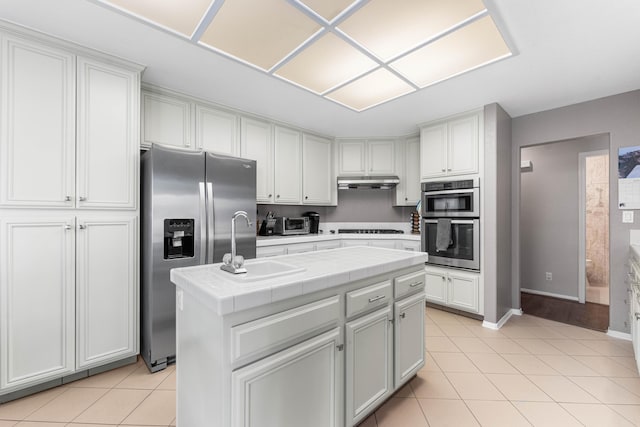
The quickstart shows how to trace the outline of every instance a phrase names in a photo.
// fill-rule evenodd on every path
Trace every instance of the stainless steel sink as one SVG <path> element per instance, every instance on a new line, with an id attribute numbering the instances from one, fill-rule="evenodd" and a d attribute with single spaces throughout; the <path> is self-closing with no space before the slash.
<path id="1" fill-rule="evenodd" d="M 242 282 L 251 282 L 261 280 L 265 280 L 288 275 L 304 272 L 305 268 L 299 267 L 279 261 L 269 260 L 250 260 L 245 262 L 244 267 L 247 271 L 246 273 L 238 274 L 231 274 L 225 275 L 225 278 L 233 281 Z"/>

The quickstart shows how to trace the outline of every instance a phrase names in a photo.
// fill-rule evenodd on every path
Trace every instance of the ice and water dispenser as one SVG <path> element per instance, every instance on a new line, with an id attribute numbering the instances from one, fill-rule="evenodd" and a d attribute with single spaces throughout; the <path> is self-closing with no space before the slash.
<path id="1" fill-rule="evenodd" d="M 164 219 L 164 259 L 169 259 L 188 258 L 194 256 L 194 219 Z"/>

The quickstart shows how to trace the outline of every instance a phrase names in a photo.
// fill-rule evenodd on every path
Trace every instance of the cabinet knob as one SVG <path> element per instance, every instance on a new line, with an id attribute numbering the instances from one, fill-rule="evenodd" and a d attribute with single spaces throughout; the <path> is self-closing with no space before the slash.
<path id="1" fill-rule="evenodd" d="M 271 198 L 272 196 L 272 194 L 269 194 L 268 197 Z"/>
<path id="2" fill-rule="evenodd" d="M 448 168 L 448 171 L 452 171 L 452 169 L 450 168 Z"/>
<path id="3" fill-rule="evenodd" d="M 71 230 L 72 226 L 68 224 L 67 223 L 64 227 L 65 230 Z"/>
<path id="4" fill-rule="evenodd" d="M 68 202 L 72 200 L 71 196 L 65 196 L 65 199 L 64 200 Z"/>
<path id="5" fill-rule="evenodd" d="M 86 229 L 86 225 L 82 224 L 80 224 L 79 227 L 79 229 L 83 230 Z"/>
<path id="6" fill-rule="evenodd" d="M 279 194 L 275 197 L 280 198 L 280 195 Z"/>
<path id="7" fill-rule="evenodd" d="M 338 345 L 337 346 L 337 350 L 339 351 L 343 351 L 344 347 L 344 344 L 340 344 Z"/>
<path id="8" fill-rule="evenodd" d="M 446 172 L 446 169 L 444 168 L 441 169 L 442 172 Z"/>
<path id="9" fill-rule="evenodd" d="M 408 201 L 408 197 L 403 198 L 406 200 L 404 201 Z"/>
<path id="10" fill-rule="evenodd" d="M 309 199 L 308 198 L 308 196 L 305 196 L 305 200 Z"/>
<path id="11" fill-rule="evenodd" d="M 86 197 L 82 196 L 80 196 L 79 199 L 79 201 L 86 201 Z"/>
<path id="12" fill-rule="evenodd" d="M 398 316 L 403 319 L 406 317 L 406 313 L 402 313 Z"/>

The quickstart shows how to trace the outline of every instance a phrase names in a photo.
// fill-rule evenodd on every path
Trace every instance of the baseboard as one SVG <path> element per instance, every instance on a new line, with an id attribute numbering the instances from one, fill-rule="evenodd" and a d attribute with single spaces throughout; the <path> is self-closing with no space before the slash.
<path id="1" fill-rule="evenodd" d="M 497 330 L 501 328 L 513 315 L 521 316 L 523 313 L 521 309 L 511 309 L 496 323 L 489 322 L 485 320 L 483 321 L 482 326 L 489 329 Z"/>
<path id="2" fill-rule="evenodd" d="M 605 334 L 611 337 L 629 341 L 633 341 L 632 340 L 631 334 L 612 330 L 610 329 L 609 328 Z"/>
<path id="3" fill-rule="evenodd" d="M 520 291 L 526 293 L 537 295 L 552 297 L 560 299 L 570 300 L 572 301 L 579 302 L 579 298 L 565 295 L 547 292 L 523 288 L 521 288 Z"/>

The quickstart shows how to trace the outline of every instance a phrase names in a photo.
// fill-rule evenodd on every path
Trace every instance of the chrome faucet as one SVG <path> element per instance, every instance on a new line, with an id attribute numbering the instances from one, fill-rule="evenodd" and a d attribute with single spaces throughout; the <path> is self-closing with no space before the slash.
<path id="1" fill-rule="evenodd" d="M 223 270 L 235 274 L 248 272 L 243 266 L 244 262 L 244 256 L 236 254 L 236 219 L 239 217 L 244 217 L 248 227 L 253 226 L 246 211 L 237 211 L 232 215 L 231 226 L 231 253 L 226 253 L 223 258 L 223 265 L 219 266 Z"/>

